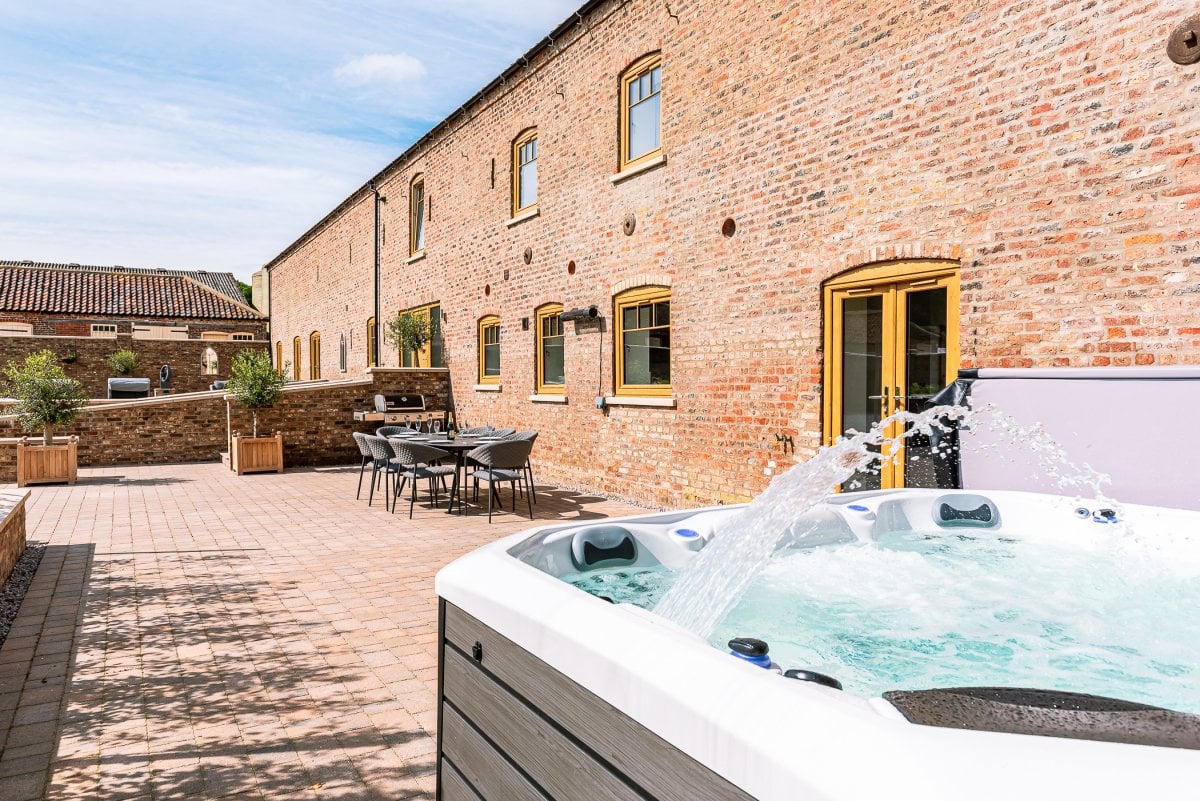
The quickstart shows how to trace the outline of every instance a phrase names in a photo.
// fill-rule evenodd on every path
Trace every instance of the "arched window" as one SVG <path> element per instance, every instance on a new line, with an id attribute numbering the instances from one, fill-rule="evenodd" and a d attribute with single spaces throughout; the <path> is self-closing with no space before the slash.
<path id="1" fill-rule="evenodd" d="M 514 217 L 523 212 L 531 212 L 537 206 L 538 186 L 537 161 L 538 151 L 538 139 L 536 129 L 530 129 L 519 136 L 513 141 L 512 160 L 512 213 Z"/>
<path id="2" fill-rule="evenodd" d="M 423 174 L 417 174 L 412 180 L 410 187 L 410 255 L 416 255 L 424 251 L 425 243 L 426 201 Z"/>
<path id="3" fill-rule="evenodd" d="M 320 333 L 315 331 L 310 334 L 310 380 L 315 380 L 320 379 L 321 375 L 320 340 Z"/>
<path id="4" fill-rule="evenodd" d="M 479 321 L 478 342 L 478 357 L 479 361 L 478 380 L 480 384 L 498 384 L 500 380 L 500 322 L 499 317 L 493 315 L 484 317 Z"/>
<path id="5" fill-rule="evenodd" d="M 340 372 L 346 373 L 347 369 L 347 345 L 345 333 L 340 334 L 339 353 L 339 362 Z"/>
<path id="6" fill-rule="evenodd" d="M 661 154 L 661 82 L 662 61 L 661 54 L 652 54 L 636 61 L 622 74 L 620 88 L 620 151 L 619 168 L 623 170 L 648 161 Z"/>
<path id="7" fill-rule="evenodd" d="M 213 348 L 208 347 L 203 351 L 201 365 L 203 375 L 217 375 L 219 370 L 219 362 L 217 353 Z"/>
<path id="8" fill-rule="evenodd" d="M 372 316 L 368 320 L 366 325 L 367 329 L 366 344 L 367 342 L 367 361 L 368 367 L 373 367 L 377 366 L 376 342 L 376 318 Z"/>
<path id="9" fill-rule="evenodd" d="M 285 366 L 283 358 L 283 344 L 281 340 L 277 340 L 275 347 L 275 365 L 277 372 L 282 376 L 285 372 Z"/>
<path id="10" fill-rule="evenodd" d="M 293 342 L 293 360 L 292 365 L 293 379 L 298 381 L 301 377 L 301 337 L 295 336 Z"/>
<path id="11" fill-rule="evenodd" d="M 550 303 L 539 307 L 536 311 L 537 328 L 535 329 L 537 362 L 536 390 L 538 394 L 564 394 L 565 387 L 564 338 L 561 316 L 563 309 L 562 304 Z"/>
<path id="12" fill-rule="evenodd" d="M 669 287 L 651 286 L 628 290 L 615 297 L 617 379 L 615 391 L 619 395 L 652 396 L 669 396 L 671 392 L 671 348 L 670 313 L 671 291 Z"/>

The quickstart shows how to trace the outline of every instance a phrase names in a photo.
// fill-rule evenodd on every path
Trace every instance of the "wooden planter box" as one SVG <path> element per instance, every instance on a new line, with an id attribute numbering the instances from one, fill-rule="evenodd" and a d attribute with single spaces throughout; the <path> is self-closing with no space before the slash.
<path id="1" fill-rule="evenodd" d="M 245 437 L 235 432 L 231 437 L 230 458 L 231 469 L 238 475 L 256 472 L 283 472 L 283 444 L 281 432 L 276 432 L 273 436 L 261 437 Z"/>
<path id="2" fill-rule="evenodd" d="M 31 484 L 62 483 L 75 484 L 77 476 L 77 437 L 72 436 L 63 441 L 57 440 L 49 446 L 24 438 L 18 441 L 16 467 L 18 488 Z"/>

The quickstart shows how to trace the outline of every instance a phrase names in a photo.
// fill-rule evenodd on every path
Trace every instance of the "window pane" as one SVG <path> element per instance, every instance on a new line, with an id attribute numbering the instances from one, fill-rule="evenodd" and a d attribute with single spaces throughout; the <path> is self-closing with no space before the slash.
<path id="1" fill-rule="evenodd" d="M 637 328 L 637 306 L 626 307 L 622 311 L 622 329 L 627 331 Z"/>
<path id="2" fill-rule="evenodd" d="M 647 98 L 651 93 L 650 81 L 650 76 L 648 73 L 640 77 L 639 82 L 639 93 L 642 98 Z"/>
<path id="3" fill-rule="evenodd" d="M 638 328 L 648 328 L 653 325 L 652 318 L 652 307 L 649 305 L 643 305 L 638 307 Z"/>
<path id="4" fill-rule="evenodd" d="M 630 82 L 628 89 L 628 104 L 632 105 L 637 102 L 640 98 L 638 90 L 639 89 L 639 85 L 638 81 L 634 80 Z"/>
<path id="5" fill-rule="evenodd" d="M 651 72 L 651 91 L 656 93 L 660 91 L 660 81 L 661 67 L 655 67 Z"/>
<path id="6" fill-rule="evenodd" d="M 533 160 L 521 166 L 519 177 L 519 208 L 524 208 L 537 202 L 537 161 Z"/>
<path id="7" fill-rule="evenodd" d="M 629 159 L 635 159 L 659 148 L 660 144 L 660 95 L 656 95 L 639 104 L 630 108 L 629 115 Z"/>
<path id="8" fill-rule="evenodd" d="M 434 305 L 428 309 L 429 319 L 429 332 L 430 340 L 428 344 L 430 359 L 429 367 L 444 367 L 442 351 L 442 340 L 440 334 L 441 316 L 440 305 Z"/>
<path id="9" fill-rule="evenodd" d="M 484 376 L 500 376 L 500 348 L 499 344 L 486 345 L 484 351 Z"/>
<path id="10" fill-rule="evenodd" d="M 648 384 L 670 384 L 670 332 L 666 329 L 658 329 L 650 333 L 649 340 L 649 379 Z"/>
<path id="11" fill-rule="evenodd" d="M 562 337 L 554 337 L 543 341 L 542 350 L 543 373 L 542 378 L 542 383 L 548 385 L 561 385 L 565 384 L 564 373 L 564 341 Z"/>
<path id="12" fill-rule="evenodd" d="M 624 334 L 624 370 L 623 383 L 628 384 L 649 384 L 651 376 L 649 344 L 649 331 L 637 331 Z"/>
<path id="13" fill-rule="evenodd" d="M 670 324 L 670 316 L 669 312 L 670 304 L 669 302 L 659 302 L 654 305 L 654 313 L 655 325 L 660 326 L 665 326 Z"/>
<path id="14" fill-rule="evenodd" d="M 414 219 L 413 219 L 415 250 L 421 250 L 424 248 L 424 232 L 423 228 L 424 216 L 424 206 L 423 197 L 416 202 L 414 210 Z"/>

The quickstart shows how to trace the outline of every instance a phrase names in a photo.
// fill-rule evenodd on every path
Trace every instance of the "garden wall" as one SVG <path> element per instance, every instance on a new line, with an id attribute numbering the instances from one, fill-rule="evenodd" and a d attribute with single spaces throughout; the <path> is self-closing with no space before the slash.
<path id="1" fill-rule="evenodd" d="M 17 337 L 0 337 L 0 367 L 11 361 L 21 361 L 30 353 L 48 349 L 57 354 L 67 375 L 81 383 L 90 398 L 107 398 L 107 379 L 116 375 L 108 366 L 108 357 L 117 350 L 128 349 L 138 356 L 139 366 L 130 376 L 150 378 L 152 390 L 159 388 L 159 370 L 165 364 L 170 365 L 172 372 L 170 387 L 174 393 L 207 391 L 214 380 L 227 380 L 232 357 L 241 350 L 267 351 L 267 343 L 263 341 L 248 341 L 133 339 L 130 335 L 111 338 L 94 337 L 21 336 Z M 218 369 L 216 374 L 204 374 L 201 367 L 201 357 L 209 346 L 218 354 Z"/>
<path id="2" fill-rule="evenodd" d="M 249 434 L 252 416 L 220 391 L 94 405 L 87 408 L 71 428 L 55 431 L 59 435 L 78 434 L 78 460 L 80 467 L 215 461 L 227 450 L 227 428 Z M 360 456 L 351 436 L 352 431 L 372 431 L 380 423 L 354 423 L 353 412 L 373 408 L 374 394 L 418 393 L 426 395 L 429 409 L 450 409 L 448 373 L 444 370 L 387 369 L 370 371 L 363 380 L 298 384 L 287 387 L 280 403 L 259 413 L 260 432 L 283 431 L 286 467 L 355 463 Z M 0 482 L 15 482 L 16 440 L 23 435 L 13 416 L 0 416 Z"/>
<path id="3" fill-rule="evenodd" d="M 26 548 L 26 521 L 25 502 L 28 496 L 28 491 L 12 491 L 0 493 L 0 587 L 4 584 L 16 563 L 22 556 Z"/>

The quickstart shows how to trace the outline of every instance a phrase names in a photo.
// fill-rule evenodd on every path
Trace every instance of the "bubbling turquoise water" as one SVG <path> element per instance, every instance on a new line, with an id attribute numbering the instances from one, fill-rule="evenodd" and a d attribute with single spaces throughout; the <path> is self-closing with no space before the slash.
<path id="1" fill-rule="evenodd" d="M 753 636 L 770 642 L 772 658 L 784 668 L 806 667 L 838 677 L 848 692 L 868 698 L 889 690 L 965 686 L 1031 687 L 1098 694 L 1200 714 L 1200 563 L 1130 542 L 1096 541 L 1087 544 L 940 531 L 892 533 L 876 542 L 780 551 L 736 605 L 719 623 L 708 640 L 719 649 L 733 636 Z M 675 578 L 663 568 L 624 568 L 586 573 L 567 580 L 592 593 L 651 609 Z"/>

